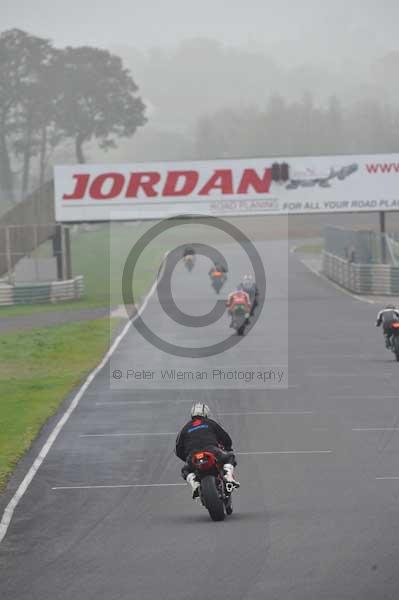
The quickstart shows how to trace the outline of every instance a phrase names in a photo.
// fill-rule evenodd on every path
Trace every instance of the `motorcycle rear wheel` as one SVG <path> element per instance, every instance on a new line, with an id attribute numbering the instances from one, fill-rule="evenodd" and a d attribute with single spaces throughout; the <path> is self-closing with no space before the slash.
<path id="1" fill-rule="evenodd" d="M 227 501 L 225 505 L 226 514 L 229 516 L 233 513 L 233 508 L 231 496 L 230 496 Z"/>
<path id="2" fill-rule="evenodd" d="M 245 331 L 246 324 L 244 322 L 244 324 L 240 326 L 237 330 L 237 334 L 240 336 L 243 336 Z"/>
<path id="3" fill-rule="evenodd" d="M 215 521 L 222 521 L 225 519 L 225 515 L 224 504 L 222 500 L 219 496 L 216 484 L 216 481 L 214 476 L 209 475 L 209 476 L 203 478 L 201 482 L 201 491 L 203 500 L 212 520 Z"/>

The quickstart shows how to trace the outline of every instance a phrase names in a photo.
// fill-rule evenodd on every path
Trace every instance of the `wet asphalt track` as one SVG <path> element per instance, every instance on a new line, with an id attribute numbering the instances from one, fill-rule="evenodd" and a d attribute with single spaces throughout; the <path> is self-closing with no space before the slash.
<path id="1" fill-rule="evenodd" d="M 287 336 L 285 321 L 289 314 L 289 389 L 261 390 L 156 390 L 109 388 L 109 366 L 98 376 L 65 427 L 20 504 L 0 551 L 0 599 L 5 600 L 154 600 L 193 600 L 208 599 L 255 600 L 397 600 L 399 593 L 399 479 L 378 479 L 399 476 L 399 366 L 383 348 L 380 333 L 373 328 L 376 307 L 353 300 L 308 271 L 294 255 L 289 255 L 289 304 L 284 273 L 287 257 L 283 246 L 259 244 L 269 275 L 268 305 L 262 318 L 245 340 L 246 346 L 234 348 L 231 355 L 206 359 L 209 365 L 234 363 L 240 357 L 248 366 L 273 359 L 283 363 Z M 112 486 L 179 483 L 180 462 L 173 456 L 173 434 L 183 422 L 192 400 L 205 399 L 231 433 L 238 453 L 271 453 L 239 456 L 239 477 L 243 486 L 235 498 L 235 514 L 223 523 L 212 523 L 204 510 L 191 502 L 186 487 L 116 487 Z M 123 369 L 150 361 L 154 369 L 171 361 L 165 354 L 150 349 L 132 329 L 112 360 Z M 189 276 L 181 271 L 176 275 L 197 314 L 212 299 L 195 272 Z M 167 318 L 156 325 L 184 344 L 179 327 L 172 333 Z M 159 307 L 154 299 L 145 310 L 149 320 L 159 320 Z M 28 464 L 33 452 L 18 470 L 18 476 Z M 123 436 L 119 433 L 164 434 Z"/>

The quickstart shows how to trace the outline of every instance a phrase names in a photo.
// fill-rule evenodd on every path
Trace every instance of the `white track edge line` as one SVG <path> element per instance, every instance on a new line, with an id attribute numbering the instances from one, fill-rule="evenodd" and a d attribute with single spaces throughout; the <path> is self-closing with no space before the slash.
<path id="1" fill-rule="evenodd" d="M 79 490 L 84 489 L 88 490 L 93 489 L 124 489 L 128 488 L 157 487 L 179 487 L 188 485 L 183 483 L 171 483 L 167 484 L 158 483 L 154 484 L 131 484 L 109 485 L 94 485 L 72 486 L 59 486 L 50 488 L 54 491 L 63 490 Z"/>
<path id="2" fill-rule="evenodd" d="M 2 542 L 9 528 L 14 512 L 36 474 L 56 440 L 59 434 L 75 410 L 84 394 L 95 378 L 104 367 L 128 332 L 136 318 L 140 316 L 146 307 L 157 286 L 162 269 L 161 268 L 152 286 L 147 294 L 133 319 L 129 319 L 122 331 L 117 337 L 101 361 L 88 376 L 68 407 L 50 434 L 42 448 L 13 496 L 4 511 L 0 523 L 0 543 Z M 168 253 L 165 253 L 162 264 L 164 265 Z"/>
<path id="3" fill-rule="evenodd" d="M 256 455 L 298 455 L 305 454 L 303 455 L 312 454 L 331 454 L 334 452 L 331 450 L 320 450 L 318 451 L 269 451 L 239 452 L 235 452 L 235 456 Z"/>

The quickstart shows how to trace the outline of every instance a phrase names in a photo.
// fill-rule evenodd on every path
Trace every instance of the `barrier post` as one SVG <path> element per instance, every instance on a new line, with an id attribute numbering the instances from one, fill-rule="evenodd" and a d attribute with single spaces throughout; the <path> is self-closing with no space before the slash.
<path id="1" fill-rule="evenodd" d="M 62 246 L 62 240 L 61 225 L 57 224 L 55 230 L 55 234 L 52 240 L 53 250 L 53 254 L 56 258 L 57 272 L 57 278 L 59 281 L 63 280 L 63 269 Z"/>
<path id="2" fill-rule="evenodd" d="M 13 270 L 12 255 L 11 248 L 10 227 L 8 226 L 5 227 L 6 245 L 6 256 L 7 272 L 7 276 L 9 284 L 11 285 L 14 283 L 13 280 Z"/>
<path id="3" fill-rule="evenodd" d="M 379 214 L 380 231 L 381 245 L 381 259 L 383 264 L 386 264 L 387 260 L 386 251 L 386 242 L 385 238 L 386 230 L 386 224 L 385 211 L 380 211 Z"/>
<path id="4" fill-rule="evenodd" d="M 69 227 L 64 227 L 64 246 L 65 256 L 66 278 L 68 280 L 72 279 L 72 269 L 71 250 L 71 246 L 70 231 Z"/>

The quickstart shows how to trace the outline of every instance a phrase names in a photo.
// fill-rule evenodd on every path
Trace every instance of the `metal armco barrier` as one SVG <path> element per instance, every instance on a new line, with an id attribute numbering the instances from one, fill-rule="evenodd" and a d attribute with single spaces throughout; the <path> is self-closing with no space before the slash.
<path id="1" fill-rule="evenodd" d="M 0 305 L 34 304 L 39 303 L 55 303 L 68 300 L 81 299 L 84 293 L 84 279 L 82 275 L 69 280 L 52 282 L 41 284 L 34 283 L 10 285 L 0 283 Z"/>
<path id="2" fill-rule="evenodd" d="M 359 294 L 380 295 L 399 295 L 399 268 L 388 264 L 363 264 L 352 262 L 335 255 L 328 252 L 323 252 L 323 272 L 328 278 L 349 290 Z"/>

